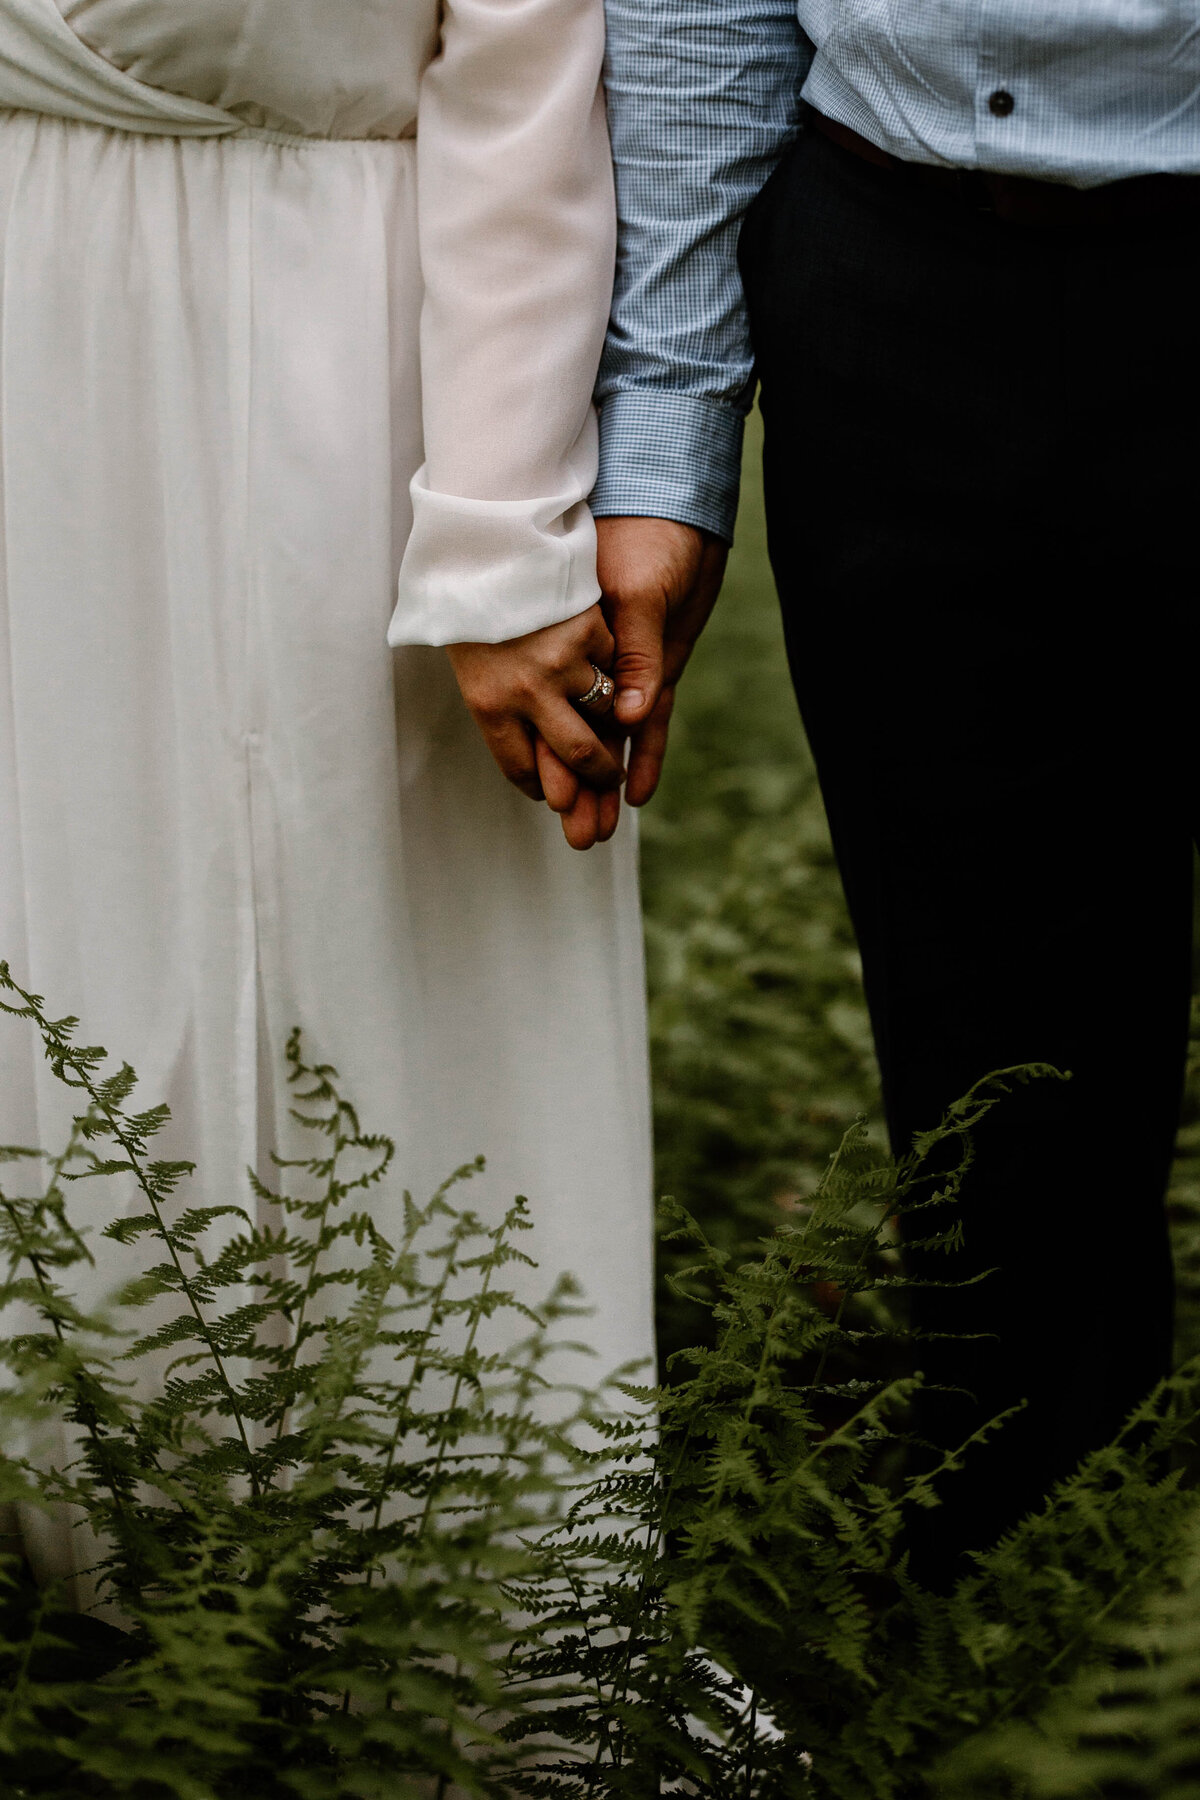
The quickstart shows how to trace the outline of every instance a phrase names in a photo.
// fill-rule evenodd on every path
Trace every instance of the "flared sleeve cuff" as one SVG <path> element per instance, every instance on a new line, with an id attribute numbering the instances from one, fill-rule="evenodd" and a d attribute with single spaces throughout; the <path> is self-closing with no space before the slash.
<path id="1" fill-rule="evenodd" d="M 566 620 L 588 610 L 601 594 L 596 577 L 596 534 L 581 488 L 534 500 L 478 500 L 437 493 L 428 488 L 424 466 L 412 480 L 413 526 L 401 566 L 398 599 L 387 636 L 390 645 L 443 645 L 460 642 L 499 643 Z"/>

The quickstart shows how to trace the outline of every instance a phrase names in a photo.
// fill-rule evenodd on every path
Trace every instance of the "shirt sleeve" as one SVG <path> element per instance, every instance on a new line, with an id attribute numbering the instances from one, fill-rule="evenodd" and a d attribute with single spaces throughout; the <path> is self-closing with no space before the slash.
<path id="1" fill-rule="evenodd" d="M 740 220 L 798 129 L 801 90 L 814 50 L 797 23 L 796 0 L 607 0 L 609 44 L 606 79 L 618 198 L 619 246 L 614 308 L 596 395 L 600 404 L 600 476 L 591 500 L 594 514 L 660 516 L 704 528 L 730 541 L 736 512 L 744 419 L 753 398 L 753 364 L 737 260 Z"/>
<path id="2" fill-rule="evenodd" d="M 572 617 L 596 602 L 595 531 L 586 501 L 597 469 L 597 434 L 592 395 L 612 290 L 615 226 L 612 174 L 601 84 L 604 27 L 602 0 L 445 0 L 440 48 L 424 77 L 418 112 L 417 171 L 420 251 L 425 289 L 420 338 L 425 462 L 412 481 L 413 525 L 400 572 L 398 601 L 388 634 L 391 644 L 502 641 Z"/>

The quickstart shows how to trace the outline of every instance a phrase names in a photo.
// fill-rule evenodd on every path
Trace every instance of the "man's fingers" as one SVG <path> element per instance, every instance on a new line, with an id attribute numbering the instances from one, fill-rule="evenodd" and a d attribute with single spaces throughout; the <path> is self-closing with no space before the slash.
<path id="1" fill-rule="evenodd" d="M 572 774 L 592 787 L 604 789 L 619 787 L 624 778 L 623 764 L 592 730 L 586 717 L 564 700 L 543 705 L 534 716 L 533 723 L 550 748 Z"/>
<path id="2" fill-rule="evenodd" d="M 617 640 L 617 717 L 624 726 L 642 726 L 655 707 L 662 684 L 663 637 L 669 614 L 685 602 L 700 574 L 707 535 L 698 529 L 667 519 L 637 516 L 604 518 L 597 520 L 597 570 L 602 592 L 602 607 Z"/>
<path id="3" fill-rule="evenodd" d="M 553 811 L 560 814 L 567 813 L 575 803 L 580 791 L 580 780 L 562 761 L 539 734 L 535 740 L 535 749 L 537 770 L 546 802 Z"/>
<path id="4" fill-rule="evenodd" d="M 696 581 L 680 604 L 671 610 L 664 636 L 664 684 L 674 686 L 678 681 L 720 594 L 729 548 L 715 538 L 705 544 Z"/>
<path id="5" fill-rule="evenodd" d="M 667 745 L 670 718 L 674 702 L 674 687 L 664 689 L 652 713 L 645 723 L 633 736 L 625 793 L 628 803 L 635 806 L 644 805 L 655 793 L 660 778 Z"/>
<path id="6" fill-rule="evenodd" d="M 617 687 L 615 711 L 620 724 L 630 727 L 639 725 L 653 709 L 661 688 L 663 669 L 663 635 L 665 616 L 665 604 L 645 602 L 641 604 L 618 603 L 613 610 L 617 647 L 614 671 Z"/>

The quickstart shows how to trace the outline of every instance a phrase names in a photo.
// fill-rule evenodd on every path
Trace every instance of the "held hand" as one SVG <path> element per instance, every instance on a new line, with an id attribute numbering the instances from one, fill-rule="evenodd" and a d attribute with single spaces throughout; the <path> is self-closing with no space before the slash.
<path id="1" fill-rule="evenodd" d="M 598 569 L 604 613 L 617 641 L 615 720 L 631 735 L 632 745 L 625 797 L 631 805 L 642 805 L 652 797 L 661 775 L 676 685 L 719 594 L 728 553 L 727 546 L 710 533 L 665 519 L 615 516 L 598 520 Z"/>
<path id="2" fill-rule="evenodd" d="M 462 643 L 448 646 L 448 653 L 465 700 L 503 773 L 535 801 L 545 798 L 554 810 L 567 815 L 580 804 L 582 780 L 599 823 L 601 807 L 605 821 L 612 815 L 608 836 L 615 826 L 624 771 L 618 745 L 603 740 L 592 727 L 601 723 L 590 708 L 586 716 L 572 703 L 594 685 L 594 666 L 608 668 L 614 653 L 613 640 L 598 604 L 575 618 L 500 644 Z"/>
<path id="3" fill-rule="evenodd" d="M 544 742 L 539 738 L 535 747 L 547 802 L 560 816 L 564 836 L 571 847 L 583 851 L 612 837 L 619 821 L 621 796 L 619 790 L 599 791 L 574 779 Z M 614 739 L 601 723 L 599 730 L 617 753 L 623 755 L 625 740 L 624 732 Z"/>

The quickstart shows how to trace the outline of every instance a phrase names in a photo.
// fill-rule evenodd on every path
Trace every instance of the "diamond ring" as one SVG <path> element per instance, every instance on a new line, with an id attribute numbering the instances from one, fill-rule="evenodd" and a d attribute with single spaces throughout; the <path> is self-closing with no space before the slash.
<path id="1" fill-rule="evenodd" d="M 590 663 L 596 677 L 588 692 L 577 698 L 574 704 L 579 707 L 593 706 L 596 702 L 610 700 L 615 691 L 615 684 L 612 677 L 598 667 L 595 663 Z"/>

